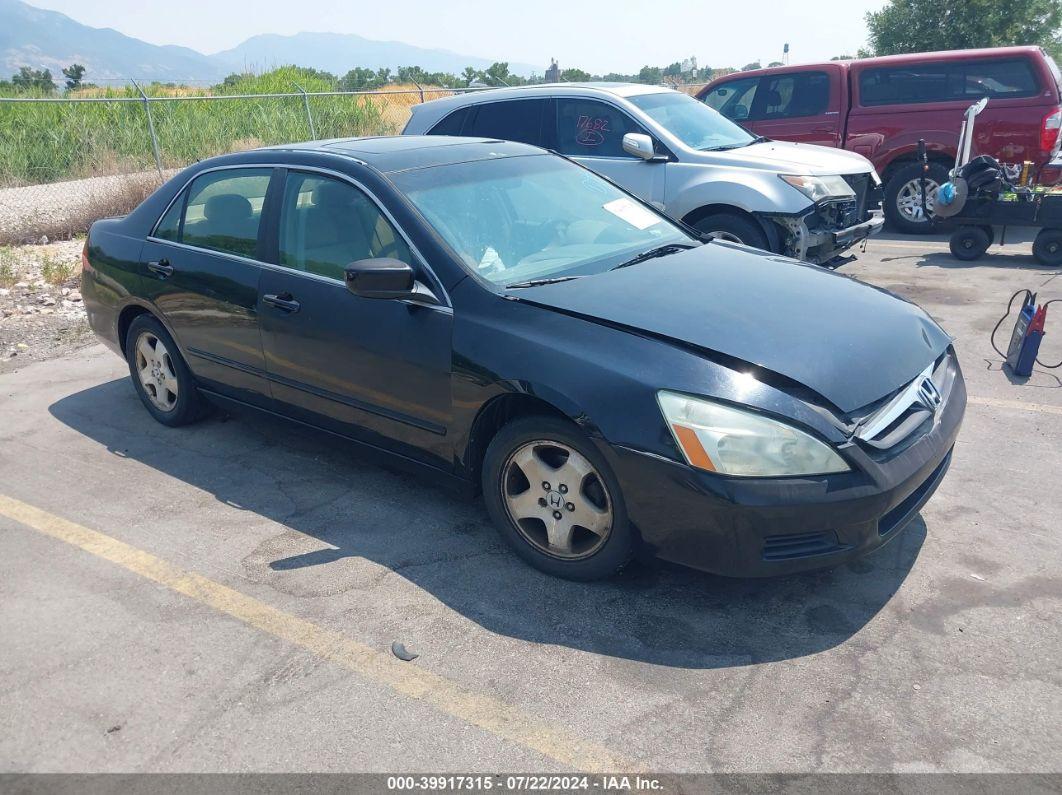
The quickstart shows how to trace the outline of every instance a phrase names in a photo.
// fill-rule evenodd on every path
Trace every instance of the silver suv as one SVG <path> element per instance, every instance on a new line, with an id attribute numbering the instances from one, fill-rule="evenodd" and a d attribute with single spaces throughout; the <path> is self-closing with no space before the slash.
<path id="1" fill-rule="evenodd" d="M 832 264 L 847 249 L 881 229 L 882 218 L 869 210 L 880 191 L 880 180 L 868 159 L 844 150 L 758 138 L 693 98 L 667 88 L 634 84 L 556 84 L 481 91 L 415 105 L 403 133 L 486 137 L 525 142 L 561 153 L 598 172 L 702 232 L 818 264 Z"/>

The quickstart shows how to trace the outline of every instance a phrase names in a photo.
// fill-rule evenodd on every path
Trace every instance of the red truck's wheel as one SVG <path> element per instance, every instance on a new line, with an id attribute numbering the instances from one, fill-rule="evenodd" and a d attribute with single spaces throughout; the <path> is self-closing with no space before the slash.
<path id="1" fill-rule="evenodd" d="M 920 181 L 922 166 L 918 163 L 912 163 L 896 170 L 885 185 L 883 209 L 886 218 L 895 230 L 915 234 L 928 232 L 931 227 L 930 221 L 937 191 L 942 184 L 948 180 L 948 170 L 938 163 L 930 163 L 926 179 L 926 206 L 929 212 L 928 216 L 923 212 Z"/>

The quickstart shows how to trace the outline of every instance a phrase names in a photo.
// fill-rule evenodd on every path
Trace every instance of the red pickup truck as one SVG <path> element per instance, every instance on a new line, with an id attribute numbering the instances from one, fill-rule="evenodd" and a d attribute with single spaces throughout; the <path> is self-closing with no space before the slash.
<path id="1" fill-rule="evenodd" d="M 869 157 L 884 182 L 883 209 L 888 220 L 900 231 L 919 232 L 929 227 L 923 212 L 915 157 L 919 139 L 925 138 L 931 161 L 926 204 L 931 210 L 936 187 L 944 182 L 955 160 L 957 141 L 965 108 L 983 96 L 991 98 L 976 122 L 973 154 L 986 154 L 1017 168 L 1029 160 L 1041 183 L 1056 184 L 1062 176 L 1060 85 L 1062 78 L 1054 61 L 1038 46 L 911 54 L 773 68 L 729 74 L 706 85 L 696 97 L 755 134 L 771 138 L 845 148 Z"/>

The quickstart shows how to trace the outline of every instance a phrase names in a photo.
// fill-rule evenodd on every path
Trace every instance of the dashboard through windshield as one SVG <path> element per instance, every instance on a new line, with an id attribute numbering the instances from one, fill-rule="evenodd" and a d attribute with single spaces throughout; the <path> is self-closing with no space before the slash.
<path id="1" fill-rule="evenodd" d="M 507 285 L 537 279 L 587 275 L 605 271 L 644 251 L 667 245 L 694 245 L 698 242 L 671 221 L 598 176 L 559 157 L 544 154 L 501 158 L 433 167 L 391 175 L 394 182 L 454 250 L 472 273 L 494 284 Z"/>

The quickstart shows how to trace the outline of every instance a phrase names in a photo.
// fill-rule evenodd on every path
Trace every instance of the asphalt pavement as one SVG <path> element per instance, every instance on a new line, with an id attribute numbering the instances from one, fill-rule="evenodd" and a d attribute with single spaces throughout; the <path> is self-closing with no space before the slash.
<path id="1" fill-rule="evenodd" d="M 971 400 L 950 473 L 917 519 L 893 543 L 841 569 L 773 580 L 727 580 L 667 565 L 637 562 L 612 580 L 584 585 L 553 579 L 525 566 L 501 544 L 481 507 L 411 477 L 363 461 L 345 444 L 271 418 L 219 415 L 192 427 L 171 430 L 155 423 L 138 403 L 121 360 L 98 345 L 0 376 L 0 770 L 21 772 L 650 770 L 661 772 L 752 772 L 1059 771 L 1062 767 L 1062 486 L 1062 369 L 1015 380 L 1004 371 L 987 338 L 1012 293 L 1023 286 L 1062 298 L 1062 271 L 1036 266 L 1026 243 L 995 249 L 975 264 L 955 261 L 942 238 L 883 237 L 841 271 L 919 302 L 955 337 Z M 1061 311 L 1048 319 L 1042 358 L 1062 359 Z M 396 640 L 420 656 L 404 663 L 390 652 Z"/>

